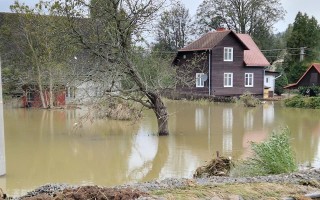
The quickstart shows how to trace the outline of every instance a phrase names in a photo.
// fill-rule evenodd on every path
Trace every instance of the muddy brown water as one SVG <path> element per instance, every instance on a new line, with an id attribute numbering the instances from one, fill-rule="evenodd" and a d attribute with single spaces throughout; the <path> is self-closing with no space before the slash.
<path id="1" fill-rule="evenodd" d="M 0 188 L 12 195 L 20 195 L 41 185 L 48 183 L 66 183 L 79 185 L 92 184 L 111 186 L 128 183 L 146 181 L 171 177 L 182 177 L 191 178 L 194 171 L 198 166 L 202 165 L 218 151 L 225 156 L 230 156 L 236 159 L 243 158 L 250 155 L 250 141 L 258 142 L 263 140 L 275 129 L 288 126 L 292 133 L 292 143 L 298 163 L 320 167 L 320 110 L 292 109 L 282 107 L 280 102 L 268 102 L 256 108 L 246 108 L 236 104 L 187 102 L 177 101 L 167 103 L 170 114 L 169 128 L 171 133 L 168 137 L 159 137 L 155 136 L 157 129 L 156 121 L 152 112 L 146 111 L 143 119 L 138 122 L 129 122 L 108 120 L 88 122 L 84 123 L 80 129 L 73 128 L 79 126 L 78 119 L 85 113 L 84 109 L 76 110 L 59 110 L 49 111 L 45 110 L 9 109 L 4 109 L 7 175 L 0 177 Z"/>

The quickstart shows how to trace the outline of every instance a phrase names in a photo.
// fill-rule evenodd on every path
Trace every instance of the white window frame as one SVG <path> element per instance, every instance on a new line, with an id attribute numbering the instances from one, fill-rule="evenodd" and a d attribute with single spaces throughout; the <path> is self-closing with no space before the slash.
<path id="1" fill-rule="evenodd" d="M 204 87 L 204 82 L 202 78 L 202 75 L 203 77 L 204 73 L 196 73 L 196 85 L 197 89 L 199 87 Z"/>
<path id="2" fill-rule="evenodd" d="M 224 80 L 223 78 L 224 83 L 224 87 L 233 87 L 233 73 L 224 73 Z"/>
<path id="3" fill-rule="evenodd" d="M 232 63 L 233 59 L 233 47 L 224 47 L 224 61 L 226 61 L 230 62 L 231 61 Z"/>
<path id="4" fill-rule="evenodd" d="M 245 73 L 245 87 L 253 87 L 254 85 L 254 73 Z"/>

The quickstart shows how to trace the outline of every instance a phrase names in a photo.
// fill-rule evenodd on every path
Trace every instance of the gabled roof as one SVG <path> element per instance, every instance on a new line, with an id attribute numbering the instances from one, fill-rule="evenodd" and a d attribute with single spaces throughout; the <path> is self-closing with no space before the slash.
<path id="1" fill-rule="evenodd" d="M 180 50 L 177 52 L 194 51 L 201 51 L 208 50 L 212 49 L 217 45 L 229 34 L 233 34 L 239 41 L 244 47 L 244 62 L 246 66 L 260 66 L 264 67 L 266 66 L 270 66 L 270 64 L 260 50 L 251 37 L 247 34 L 236 34 L 235 32 L 228 30 L 223 31 L 209 32 Z"/>
<path id="2" fill-rule="evenodd" d="M 300 82 L 312 68 L 315 68 L 318 73 L 320 74 L 320 63 L 313 63 L 300 78 L 296 83 L 292 84 L 290 84 L 284 87 L 286 89 L 287 89 L 297 86 Z"/>
<path id="3" fill-rule="evenodd" d="M 217 45 L 229 34 L 233 34 L 239 41 L 244 47 L 245 49 L 249 49 L 240 39 L 233 31 L 227 30 L 225 31 L 223 31 L 209 32 L 205 34 L 198 39 L 191 43 L 185 47 L 179 50 L 179 52 L 184 51 L 195 51 L 208 50 L 213 48 Z"/>
<path id="4" fill-rule="evenodd" d="M 244 61 L 247 67 L 248 66 L 270 66 L 270 64 L 263 54 L 262 53 L 259 48 L 253 40 L 250 35 L 246 34 L 237 34 L 237 36 L 241 39 L 244 44 L 249 47 L 249 50 L 245 50 L 244 53 Z"/>

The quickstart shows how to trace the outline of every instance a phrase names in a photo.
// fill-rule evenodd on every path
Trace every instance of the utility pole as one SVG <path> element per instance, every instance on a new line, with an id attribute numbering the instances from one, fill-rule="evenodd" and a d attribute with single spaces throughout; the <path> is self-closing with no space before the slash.
<path id="1" fill-rule="evenodd" d="M 304 60 L 305 50 L 306 47 L 300 47 L 300 62 L 302 62 Z"/>
<path id="2" fill-rule="evenodd" d="M 0 176 L 2 176 L 6 174 L 6 170 L 5 153 L 5 146 L 4 129 L 4 123 L 3 110 L 3 106 L 2 89 L 2 77 L 1 73 L 2 69 L 1 65 L 2 61 L 0 56 Z"/>

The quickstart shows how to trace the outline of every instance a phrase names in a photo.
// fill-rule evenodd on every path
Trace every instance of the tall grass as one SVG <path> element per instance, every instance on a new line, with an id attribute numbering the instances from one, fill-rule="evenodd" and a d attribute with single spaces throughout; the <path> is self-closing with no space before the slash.
<path id="1" fill-rule="evenodd" d="M 273 132 L 269 139 L 261 143 L 251 143 L 251 148 L 254 154 L 251 158 L 249 158 L 241 163 L 232 170 L 231 175 L 236 176 L 250 176 L 265 175 L 287 173 L 293 172 L 298 169 L 297 165 L 295 161 L 295 156 L 293 151 L 290 145 L 290 137 L 289 139 L 290 131 L 288 128 L 284 128 L 277 132 Z"/>

